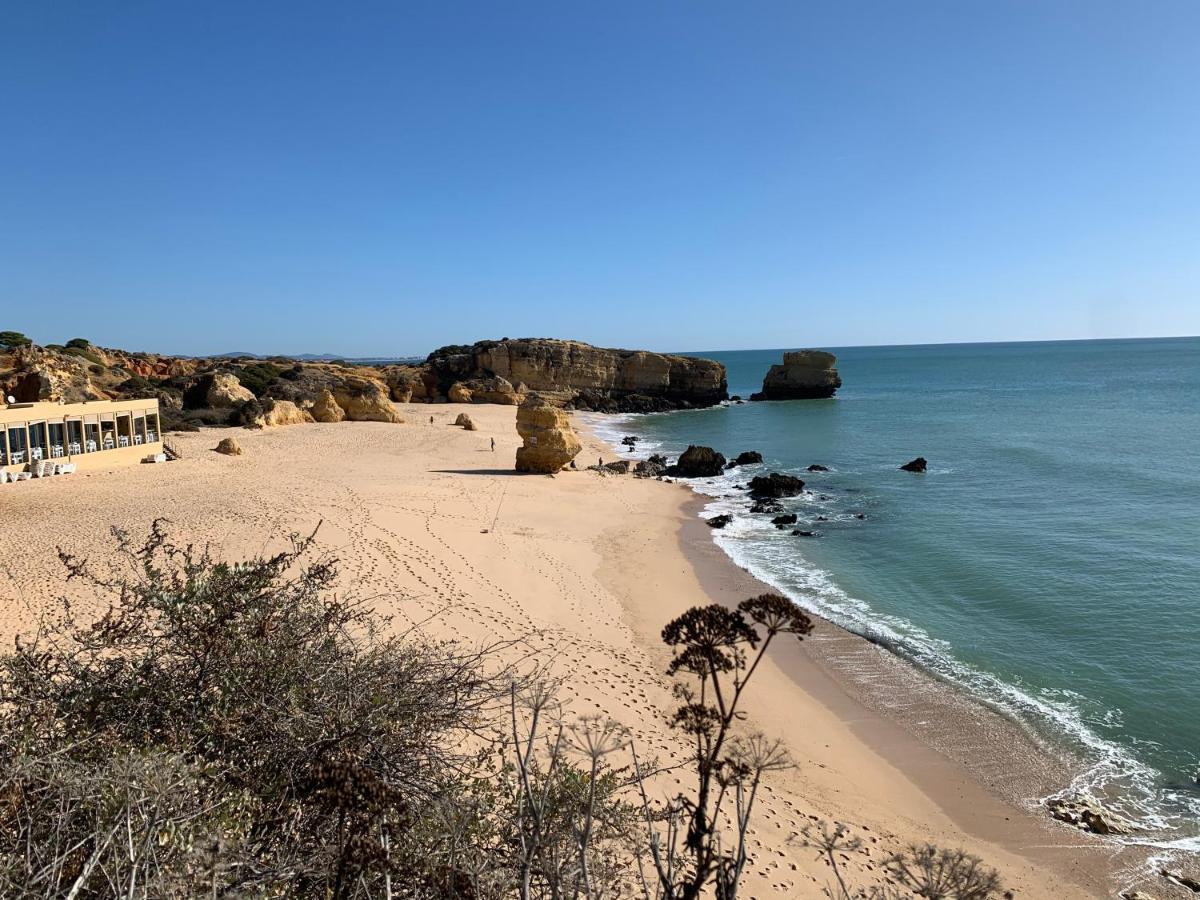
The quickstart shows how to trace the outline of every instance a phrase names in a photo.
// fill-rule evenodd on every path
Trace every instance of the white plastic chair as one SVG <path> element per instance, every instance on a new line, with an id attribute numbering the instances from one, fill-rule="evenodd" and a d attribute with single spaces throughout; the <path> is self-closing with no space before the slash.
<path id="1" fill-rule="evenodd" d="M 143 442 L 143 438 L 141 434 L 134 434 L 134 441 L 135 445 L 141 445 Z"/>
<path id="2" fill-rule="evenodd" d="M 151 430 L 148 433 L 147 437 L 148 441 L 152 443 L 157 441 L 157 436 L 156 432 Z"/>
<path id="3" fill-rule="evenodd" d="M 52 446 L 51 451 L 51 455 L 56 458 L 64 456 L 64 449 L 62 445 L 56 445 L 58 444 Z"/>
<path id="4" fill-rule="evenodd" d="M 81 446 L 79 442 L 70 442 L 69 449 L 71 454 L 81 454 Z"/>
<path id="5" fill-rule="evenodd" d="M 14 451 L 10 454 L 11 458 L 11 464 L 22 464 L 24 461 L 24 451 Z"/>
<path id="6" fill-rule="evenodd" d="M 30 453 L 31 460 L 41 460 L 43 456 L 42 448 L 40 446 L 31 448 Z"/>
<path id="7" fill-rule="evenodd" d="M 129 439 L 126 435 L 121 435 L 118 439 L 118 443 L 120 447 L 129 447 Z"/>
<path id="8" fill-rule="evenodd" d="M 87 440 L 87 448 L 88 452 L 97 452 L 97 444 L 95 440 Z"/>

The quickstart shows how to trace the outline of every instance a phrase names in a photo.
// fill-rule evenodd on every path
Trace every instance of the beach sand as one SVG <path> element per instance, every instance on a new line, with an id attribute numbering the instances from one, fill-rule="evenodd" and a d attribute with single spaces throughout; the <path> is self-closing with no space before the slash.
<path id="1" fill-rule="evenodd" d="M 471 406 L 478 432 L 450 425 L 462 406 L 400 406 L 409 424 L 355 423 L 294 426 L 257 431 L 216 429 L 172 436 L 185 458 L 165 465 L 135 466 L 0 487 L 0 631 L 5 639 L 28 629 L 65 589 L 57 547 L 98 561 L 113 553 L 112 525 L 139 537 L 161 516 L 180 539 L 210 543 L 216 555 L 231 560 L 280 547 L 288 533 L 318 530 L 319 547 L 340 560 L 341 588 L 365 598 L 400 626 L 417 621 L 431 635 L 481 643 L 516 641 L 504 653 L 533 654 L 561 680 L 569 715 L 605 714 L 627 726 L 642 755 L 681 762 L 685 744 L 665 723 L 673 702 L 665 670 L 670 654 L 658 639 L 663 624 L 692 605 L 715 601 L 730 603 L 765 589 L 723 556 L 696 515 L 696 498 L 682 485 L 583 471 L 600 456 L 614 459 L 615 451 L 585 434 L 579 470 L 550 477 L 513 473 L 516 438 L 513 407 Z M 743 897 L 816 897 L 831 873 L 797 837 L 805 824 L 820 819 L 846 823 L 865 846 L 846 861 L 851 883 L 874 884 L 886 853 L 918 841 L 965 848 L 996 868 L 1019 897 L 1075 898 L 1110 895 L 1124 861 L 1111 844 L 1061 827 L 1005 798 L 1020 791 L 1010 773 L 973 771 L 971 741 L 953 740 L 940 749 L 930 734 L 980 734 L 957 726 L 953 703 L 939 701 L 920 727 L 904 727 L 890 702 L 870 702 L 877 675 L 856 680 L 838 671 L 907 669 L 883 650 L 823 622 L 810 640 L 779 646 L 747 690 L 748 726 L 784 739 L 799 765 L 770 779 L 757 812 Z M 225 435 L 237 438 L 245 455 L 230 458 L 210 450 Z M 1046 774 L 1030 762 L 1034 782 Z M 88 596 L 73 598 L 87 612 Z"/>

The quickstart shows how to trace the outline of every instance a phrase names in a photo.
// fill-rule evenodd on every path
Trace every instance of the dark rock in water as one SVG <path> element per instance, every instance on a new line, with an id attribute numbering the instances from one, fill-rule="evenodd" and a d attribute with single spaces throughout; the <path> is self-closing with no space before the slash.
<path id="1" fill-rule="evenodd" d="M 710 527 L 718 529 L 723 528 L 732 521 L 733 517 L 727 513 L 705 520 Z"/>
<path id="2" fill-rule="evenodd" d="M 736 403 L 742 401 L 742 398 L 738 395 L 730 395 L 730 401 Z"/>
<path id="3" fill-rule="evenodd" d="M 797 530 L 799 529 L 791 531 L 793 536 L 816 537 L 817 533 L 812 531 L 804 530 Z"/>
<path id="4" fill-rule="evenodd" d="M 752 496 L 759 497 L 777 498 L 795 496 L 802 492 L 805 482 L 796 477 L 780 473 L 771 473 L 766 476 L 757 476 L 750 481 L 750 489 Z"/>
<path id="5" fill-rule="evenodd" d="M 709 447 L 691 445 L 679 458 L 674 466 L 669 467 L 668 473 L 674 476 L 691 478 L 696 477 L 711 477 L 721 474 L 725 467 L 726 459 L 723 455 Z"/>
<path id="6" fill-rule="evenodd" d="M 826 466 L 819 464 L 812 464 L 807 467 L 807 472 L 827 472 L 830 470 Z"/>
<path id="7" fill-rule="evenodd" d="M 925 473 L 927 466 L 927 460 L 923 457 L 919 457 L 899 467 L 901 470 L 919 473 Z"/>
<path id="8" fill-rule="evenodd" d="M 778 526 L 795 524 L 797 521 L 797 514 L 786 514 L 774 517 L 772 520 L 772 524 Z"/>
<path id="9" fill-rule="evenodd" d="M 858 513 L 854 515 L 856 519 L 863 520 L 867 517 L 862 513 Z"/>
<path id="10" fill-rule="evenodd" d="M 774 500 L 768 498 L 756 501 L 750 508 L 750 511 L 757 514 L 778 512 L 781 508 L 780 504 Z"/>
<path id="11" fill-rule="evenodd" d="M 637 436 L 629 435 L 622 438 L 621 443 L 629 448 L 629 452 L 633 452 L 635 446 L 639 439 Z"/>
<path id="12" fill-rule="evenodd" d="M 828 518 L 825 516 L 817 516 L 815 521 L 828 521 Z"/>
<path id="13" fill-rule="evenodd" d="M 757 451 L 744 451 L 728 463 L 726 467 L 728 469 L 743 465 L 757 464 L 763 461 L 761 454 Z"/>
<path id="14" fill-rule="evenodd" d="M 751 395 L 751 400 L 822 399 L 832 397 L 842 383 L 835 365 L 837 360 L 833 354 L 817 350 L 802 350 L 784 353 L 783 365 L 773 365 L 764 378 L 762 391 Z"/>

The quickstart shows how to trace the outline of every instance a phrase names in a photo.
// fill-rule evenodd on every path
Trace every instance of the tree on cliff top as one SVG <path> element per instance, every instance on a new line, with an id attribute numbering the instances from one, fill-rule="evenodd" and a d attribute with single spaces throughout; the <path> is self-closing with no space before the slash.
<path id="1" fill-rule="evenodd" d="M 14 349 L 20 347 L 28 346 L 32 344 L 32 340 L 22 333 L 10 330 L 0 331 L 0 348 L 7 349 Z"/>

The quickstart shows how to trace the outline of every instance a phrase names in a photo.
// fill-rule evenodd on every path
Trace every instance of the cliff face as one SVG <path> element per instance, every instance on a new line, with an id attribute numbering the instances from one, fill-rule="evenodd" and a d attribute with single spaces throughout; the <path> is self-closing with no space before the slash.
<path id="1" fill-rule="evenodd" d="M 827 352 L 816 350 L 803 350 L 784 353 L 783 365 L 773 365 L 765 376 L 762 391 L 751 395 L 751 400 L 821 399 L 832 397 L 842 383 L 836 367 L 836 356 Z"/>
<path id="2" fill-rule="evenodd" d="M 555 405 L 572 404 L 577 408 L 607 411 L 643 411 L 711 406 L 728 398 L 724 365 L 708 360 L 638 351 L 597 348 L 580 342 L 549 339 L 484 341 L 469 347 L 450 348 L 433 353 L 427 363 L 440 391 L 446 394 L 456 381 L 471 387 L 471 382 L 498 376 L 513 385 L 519 394 L 534 390 Z"/>

